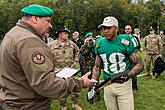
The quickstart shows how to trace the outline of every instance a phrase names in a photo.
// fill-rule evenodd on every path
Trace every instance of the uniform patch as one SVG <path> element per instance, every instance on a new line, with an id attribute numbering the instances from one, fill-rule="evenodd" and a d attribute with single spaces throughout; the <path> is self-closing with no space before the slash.
<path id="1" fill-rule="evenodd" d="M 122 38 L 121 43 L 128 45 L 129 45 L 129 41 L 124 39 L 123 40 Z"/>
<path id="2" fill-rule="evenodd" d="M 100 43 L 96 42 L 96 48 L 99 48 L 99 44 Z"/>
<path id="3" fill-rule="evenodd" d="M 45 55 L 44 57 L 42 53 L 37 51 L 38 52 L 34 52 L 32 55 L 32 61 L 36 64 L 43 64 L 45 61 Z"/>

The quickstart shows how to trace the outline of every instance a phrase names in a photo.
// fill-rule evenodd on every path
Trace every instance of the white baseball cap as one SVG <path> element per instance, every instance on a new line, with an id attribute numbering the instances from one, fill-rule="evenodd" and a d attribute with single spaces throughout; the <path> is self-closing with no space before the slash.
<path id="1" fill-rule="evenodd" d="M 98 26 L 98 28 L 100 28 L 104 26 L 109 27 L 114 26 L 118 27 L 118 21 L 115 17 L 109 16 L 105 18 L 104 17 L 103 23 Z"/>
<path id="2" fill-rule="evenodd" d="M 78 35 L 79 37 L 79 32 L 76 31 L 72 34 L 74 35 Z"/>
<path id="3" fill-rule="evenodd" d="M 140 33 L 140 29 L 139 28 L 135 28 L 134 31 L 139 31 Z"/>

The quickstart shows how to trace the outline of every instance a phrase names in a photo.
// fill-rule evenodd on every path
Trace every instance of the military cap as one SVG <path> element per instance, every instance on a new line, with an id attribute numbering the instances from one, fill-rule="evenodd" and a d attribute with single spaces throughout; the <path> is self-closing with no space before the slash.
<path id="1" fill-rule="evenodd" d="M 109 16 L 105 18 L 104 17 L 103 23 L 98 26 L 98 28 L 100 28 L 104 26 L 109 27 L 114 26 L 118 27 L 118 21 L 115 17 Z"/>
<path id="2" fill-rule="evenodd" d="M 58 28 L 56 32 L 55 33 L 55 37 L 58 37 L 58 34 L 61 32 L 65 32 L 69 33 L 71 31 L 67 29 L 67 28 L 63 26 L 59 28 Z"/>
<path id="3" fill-rule="evenodd" d="M 86 38 L 93 35 L 92 32 L 88 32 L 85 36 L 85 38 Z"/>
<path id="4" fill-rule="evenodd" d="M 25 14 L 39 16 L 49 16 L 53 15 L 54 11 L 53 13 L 53 10 L 47 7 L 41 5 L 33 4 L 31 5 L 29 5 L 21 9 L 21 13 L 22 12 Z"/>

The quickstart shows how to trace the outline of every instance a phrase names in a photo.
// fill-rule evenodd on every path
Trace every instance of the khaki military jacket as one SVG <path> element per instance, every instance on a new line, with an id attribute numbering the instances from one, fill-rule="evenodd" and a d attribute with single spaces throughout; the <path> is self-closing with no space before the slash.
<path id="1" fill-rule="evenodd" d="M 162 39 L 158 36 L 156 34 L 152 35 L 148 34 L 150 35 L 147 35 L 144 39 L 144 49 L 147 54 L 155 55 L 162 54 L 163 48 Z"/>
<path id="2" fill-rule="evenodd" d="M 45 110 L 49 108 L 50 106 L 50 99 L 53 98 L 57 99 L 58 98 L 62 98 L 68 96 L 71 92 L 75 91 L 79 91 L 83 86 L 83 81 L 80 77 L 80 79 L 72 77 L 67 79 L 63 79 L 56 76 L 53 71 L 54 67 L 53 60 L 53 55 L 50 49 L 46 44 L 45 42 L 41 40 L 42 36 L 35 31 L 35 29 L 28 24 L 22 21 L 18 21 L 17 25 L 10 30 L 5 36 L 2 42 L 1 46 L 0 61 L 1 61 L 0 66 L 2 80 L 6 88 L 5 95 L 5 102 L 10 106 L 20 108 L 17 110 Z"/>
<path id="3" fill-rule="evenodd" d="M 58 68 L 68 67 L 72 67 L 76 66 L 77 62 L 78 64 L 79 58 L 79 47 L 72 41 L 68 39 L 68 40 L 65 41 L 67 42 L 64 42 L 63 46 L 58 39 L 56 40 L 55 40 L 49 44 L 48 45 L 51 49 L 54 56 L 54 60 L 55 68 L 59 69 Z"/>

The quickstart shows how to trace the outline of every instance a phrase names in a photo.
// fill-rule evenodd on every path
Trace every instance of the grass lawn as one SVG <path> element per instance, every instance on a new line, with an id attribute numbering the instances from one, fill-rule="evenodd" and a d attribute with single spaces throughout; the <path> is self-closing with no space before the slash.
<path id="1" fill-rule="evenodd" d="M 151 77 L 138 77 L 138 85 L 139 89 L 138 93 L 136 93 L 134 94 L 135 106 L 135 110 L 165 110 L 165 85 L 165 74 L 162 74 L 160 78 L 156 78 L 155 80 L 152 80 Z M 80 94 L 80 103 L 83 108 L 83 110 L 106 110 L 106 109 L 103 98 L 103 90 L 101 90 L 101 99 L 100 101 L 93 104 L 89 104 L 86 99 L 86 97 L 87 89 L 83 89 Z M 58 102 L 57 100 L 53 100 L 52 105 L 52 110 L 60 110 L 60 105 L 59 107 Z M 72 110 L 71 106 L 72 104 L 70 98 L 66 98 L 68 99 L 68 110 Z"/>
<path id="2" fill-rule="evenodd" d="M 138 78 L 139 92 L 133 96 L 136 96 L 134 97 L 135 101 L 135 110 L 165 110 L 165 96 L 164 98 L 165 90 L 165 85 L 164 87 L 165 81 L 165 74 L 162 74 L 160 78 L 156 78 L 156 80 L 152 80 L 151 77 L 140 77 Z"/>

